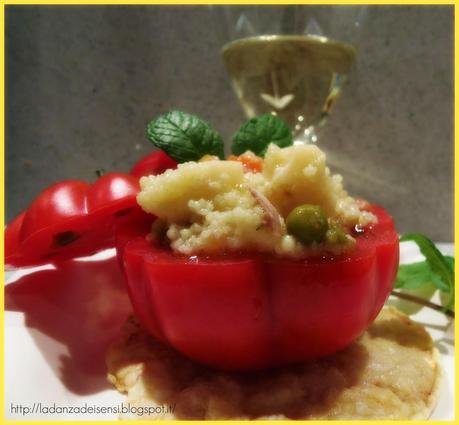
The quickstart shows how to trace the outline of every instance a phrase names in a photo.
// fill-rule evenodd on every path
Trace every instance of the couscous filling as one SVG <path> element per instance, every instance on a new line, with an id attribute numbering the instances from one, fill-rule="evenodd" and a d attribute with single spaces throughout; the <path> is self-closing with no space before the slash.
<path id="1" fill-rule="evenodd" d="M 144 177 L 140 179 L 141 191 L 137 198 L 139 204 L 146 212 L 156 215 L 158 219 L 153 226 L 153 236 L 157 238 L 161 231 L 175 252 L 186 255 L 213 254 L 242 251 L 254 251 L 290 257 L 302 257 L 328 251 L 336 254 L 351 249 L 356 244 L 351 231 L 357 226 L 362 228 L 378 221 L 374 215 L 362 209 L 360 204 L 344 190 L 341 175 L 332 175 L 326 164 L 326 155 L 316 145 L 295 145 L 284 148 L 271 144 L 266 152 L 261 172 L 252 172 L 245 170 L 242 162 L 209 158 L 196 162 L 192 161 L 179 164 L 177 169 L 167 171 L 161 175 Z"/>

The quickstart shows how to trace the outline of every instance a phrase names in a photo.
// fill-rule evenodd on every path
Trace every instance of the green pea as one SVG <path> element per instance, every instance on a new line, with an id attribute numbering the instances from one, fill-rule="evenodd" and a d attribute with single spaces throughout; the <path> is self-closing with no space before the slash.
<path id="1" fill-rule="evenodd" d="M 310 244 L 314 242 L 321 242 L 325 240 L 328 227 L 328 222 L 327 217 L 323 210 L 317 205 L 306 204 L 297 207 L 291 211 L 287 218 L 286 222 L 288 233 L 292 235 L 302 243 L 305 244 Z"/>

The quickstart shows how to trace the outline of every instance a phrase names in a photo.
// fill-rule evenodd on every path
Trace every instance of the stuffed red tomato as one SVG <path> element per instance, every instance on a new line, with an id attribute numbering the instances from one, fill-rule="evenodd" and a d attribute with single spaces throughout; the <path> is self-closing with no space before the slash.
<path id="1" fill-rule="evenodd" d="M 197 362 L 228 370 L 251 370 L 298 362 L 336 352 L 355 340 L 373 321 L 390 293 L 398 265 L 398 238 L 392 219 L 382 208 L 351 198 L 342 187 L 341 178 L 330 174 L 323 154 L 316 146 L 294 146 L 283 149 L 270 145 L 261 172 L 247 171 L 239 161 L 224 161 L 214 158 L 179 165 L 177 170 L 141 179 L 141 191 L 137 199 L 144 210 L 158 218 L 153 224 L 145 222 L 123 227 L 118 234 L 118 253 L 126 274 L 130 296 L 139 319 L 152 334 Z"/>

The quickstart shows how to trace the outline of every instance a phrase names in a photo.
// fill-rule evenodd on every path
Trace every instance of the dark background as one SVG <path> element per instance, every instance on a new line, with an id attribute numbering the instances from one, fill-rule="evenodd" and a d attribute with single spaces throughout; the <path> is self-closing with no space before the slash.
<path id="1" fill-rule="evenodd" d="M 27 206 L 38 192 L 53 182 L 71 178 L 95 180 L 95 169 L 127 171 L 136 160 L 152 149 L 144 135 L 145 124 L 152 118 L 173 108 L 195 113 L 211 123 L 228 140 L 245 118 L 233 93 L 219 54 L 223 40 L 216 35 L 225 24 L 205 6 L 180 7 L 176 6 L 86 6 L 7 6 L 6 11 L 6 215 L 7 221 Z M 344 93 L 327 125 L 320 133 L 319 146 L 328 152 L 332 170 L 343 174 L 348 192 L 382 204 L 393 214 L 400 232 L 415 231 L 425 233 L 437 241 L 453 241 L 453 6 L 374 7 L 368 7 L 354 41 L 359 51 L 358 62 Z"/>

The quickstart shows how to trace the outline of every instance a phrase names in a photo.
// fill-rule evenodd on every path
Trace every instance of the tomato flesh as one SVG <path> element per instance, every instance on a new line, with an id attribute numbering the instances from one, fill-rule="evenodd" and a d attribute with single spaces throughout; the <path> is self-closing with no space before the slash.
<path id="1" fill-rule="evenodd" d="M 123 263 L 131 299 L 135 310 L 144 326 L 154 335 L 187 356 L 201 363 L 217 368 L 229 370 L 252 370 L 299 362 L 336 352 L 355 340 L 373 321 L 389 295 L 398 265 L 398 237 L 391 218 L 382 208 L 371 206 L 367 208 L 378 216 L 379 222 L 356 236 L 357 244 L 352 253 L 333 257 L 329 255 L 297 261 L 259 255 L 184 258 L 147 241 L 144 234 L 120 246 L 118 251 Z"/>

